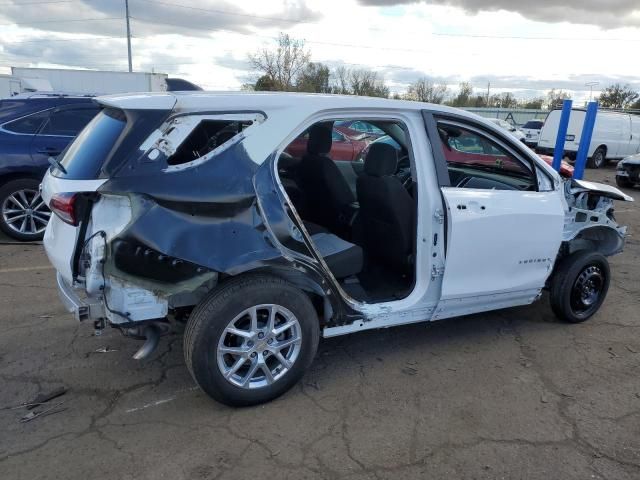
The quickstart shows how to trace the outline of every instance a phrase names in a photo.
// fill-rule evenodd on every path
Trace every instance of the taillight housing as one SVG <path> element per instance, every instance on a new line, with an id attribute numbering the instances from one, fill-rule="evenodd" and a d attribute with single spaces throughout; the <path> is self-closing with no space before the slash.
<path id="1" fill-rule="evenodd" d="M 78 216 L 76 213 L 76 202 L 78 195 L 77 193 L 72 193 L 67 192 L 63 193 L 58 193 L 53 195 L 49 203 L 49 208 L 64 222 L 74 226 L 78 226 Z"/>

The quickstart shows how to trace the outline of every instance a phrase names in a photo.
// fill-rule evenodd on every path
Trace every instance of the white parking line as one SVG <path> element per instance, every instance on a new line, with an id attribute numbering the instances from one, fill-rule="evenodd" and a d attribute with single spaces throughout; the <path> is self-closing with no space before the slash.
<path id="1" fill-rule="evenodd" d="M 44 265 L 44 266 L 22 267 L 10 268 L 4 269 L 0 269 L 0 274 L 3 273 L 26 272 L 28 271 L 45 270 L 49 270 L 54 269 L 54 267 L 50 265 Z"/>

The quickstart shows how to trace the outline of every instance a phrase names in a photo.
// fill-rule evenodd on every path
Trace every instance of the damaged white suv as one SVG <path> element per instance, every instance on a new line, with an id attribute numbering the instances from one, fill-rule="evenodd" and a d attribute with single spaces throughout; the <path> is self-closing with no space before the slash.
<path id="1" fill-rule="evenodd" d="M 503 130 L 478 116 L 444 106 L 369 98 L 291 94 L 164 93 L 98 97 L 102 110 L 45 175 L 41 194 L 54 213 L 45 233 L 45 249 L 56 270 L 62 300 L 80 321 L 92 320 L 97 328 L 112 326 L 133 337 L 147 339 L 135 357 L 147 357 L 173 322 L 186 323 L 184 346 L 186 362 L 198 385 L 213 398 L 231 405 L 255 404 L 275 398 L 296 383 L 313 360 L 320 336 L 329 337 L 370 329 L 433 320 L 532 303 L 548 288 L 553 311 L 563 320 L 580 323 L 593 315 L 604 301 L 610 281 L 607 257 L 623 250 L 625 230 L 613 218 L 613 200 L 633 200 L 612 186 L 563 179 L 538 157 Z M 375 141 L 351 138 L 334 123 L 357 120 L 386 133 Z"/>

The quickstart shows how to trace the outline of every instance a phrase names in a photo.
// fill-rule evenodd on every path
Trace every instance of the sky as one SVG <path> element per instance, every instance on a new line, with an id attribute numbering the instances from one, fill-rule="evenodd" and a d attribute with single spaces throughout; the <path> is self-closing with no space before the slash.
<path id="1" fill-rule="evenodd" d="M 129 0 L 134 71 L 157 71 L 190 80 L 209 90 L 235 90 L 256 78 L 247 61 L 248 53 L 275 46 L 279 31 L 305 41 L 313 60 L 334 66 L 375 69 L 383 77 L 393 92 L 405 92 L 409 83 L 425 76 L 446 84 L 454 91 L 461 80 L 471 82 L 477 92 L 486 92 L 489 83 L 492 93 L 511 91 L 520 99 L 544 95 L 550 88 L 569 90 L 578 102 L 589 98 L 588 82 L 599 82 L 596 91 L 618 81 L 640 91 L 640 70 L 637 59 L 640 48 L 640 0 L 432 0 L 428 1 L 384 0 Z M 0 73 L 9 73 L 10 66 L 127 70 L 126 26 L 124 0 L 0 0 Z"/>

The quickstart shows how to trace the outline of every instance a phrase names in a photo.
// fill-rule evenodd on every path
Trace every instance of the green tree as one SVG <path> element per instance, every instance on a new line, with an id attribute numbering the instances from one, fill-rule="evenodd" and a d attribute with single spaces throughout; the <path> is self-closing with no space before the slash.
<path id="1" fill-rule="evenodd" d="M 253 90 L 258 91 L 277 91 L 278 89 L 274 80 L 270 76 L 266 75 L 261 75 L 253 86 Z"/>
<path id="2" fill-rule="evenodd" d="M 617 83 L 611 85 L 603 90 L 599 98 L 599 102 L 601 106 L 605 107 L 622 109 L 628 107 L 636 101 L 640 95 L 629 86 Z"/>
<path id="3" fill-rule="evenodd" d="M 526 100 L 522 100 L 520 103 L 520 107 L 524 109 L 542 109 L 545 102 L 545 99 L 541 97 L 537 97 L 539 98 L 535 98 Z"/>
<path id="4" fill-rule="evenodd" d="M 310 62 L 300 74 L 297 80 L 297 90 L 302 92 L 321 93 L 331 93 L 330 81 L 330 73 L 329 68 L 321 63 L 316 63 Z"/>
<path id="5" fill-rule="evenodd" d="M 471 106 L 471 101 L 473 94 L 473 87 L 470 83 L 466 82 L 461 82 L 459 86 L 458 92 L 451 102 L 451 105 L 457 107 L 462 107 Z"/>

